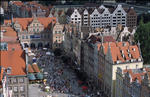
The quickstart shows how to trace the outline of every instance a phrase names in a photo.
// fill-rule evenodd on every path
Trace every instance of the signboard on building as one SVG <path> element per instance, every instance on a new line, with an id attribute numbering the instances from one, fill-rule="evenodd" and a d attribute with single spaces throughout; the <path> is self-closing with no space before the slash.
<path id="1" fill-rule="evenodd" d="M 40 39 L 42 37 L 39 35 L 30 35 L 30 38 L 33 39 Z"/>

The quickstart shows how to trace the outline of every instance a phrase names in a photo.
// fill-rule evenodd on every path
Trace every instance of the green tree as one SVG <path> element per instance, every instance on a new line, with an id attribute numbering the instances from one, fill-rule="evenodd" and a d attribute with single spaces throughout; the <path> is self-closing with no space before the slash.
<path id="1" fill-rule="evenodd" d="M 136 44 L 139 40 L 141 45 L 141 47 L 140 45 L 141 49 L 142 54 L 144 61 L 144 63 L 148 64 L 146 63 L 150 64 L 150 59 L 149 61 L 150 55 L 150 22 L 146 23 L 143 23 L 143 19 L 141 19 L 141 22 L 140 20 L 139 25 L 135 34 L 135 38 L 134 36 Z"/>

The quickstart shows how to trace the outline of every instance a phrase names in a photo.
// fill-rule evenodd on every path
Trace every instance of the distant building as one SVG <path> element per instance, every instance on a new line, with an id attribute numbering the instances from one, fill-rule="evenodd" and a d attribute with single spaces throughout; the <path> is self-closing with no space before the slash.
<path id="1" fill-rule="evenodd" d="M 13 91 L 13 96 L 11 97 L 28 97 L 28 86 L 27 69 L 26 71 L 27 66 L 26 65 L 25 52 L 22 48 L 19 42 L 19 40 L 17 40 L 17 33 L 8 25 L 6 25 L 1 27 L 1 33 L 3 33 L 3 36 L 1 38 L 1 46 L 0 51 L 1 55 L 0 59 L 1 58 L 0 66 L 4 68 L 9 68 L 7 69 L 8 81 L 8 89 Z M 8 95 L 7 97 L 9 97 Z"/>
<path id="2" fill-rule="evenodd" d="M 12 10 L 13 13 L 15 17 L 23 17 L 24 18 L 36 16 L 37 17 L 46 17 L 46 16 L 49 12 L 49 7 L 44 6 L 35 1 L 27 2 L 15 1 L 11 1 L 10 3 Z"/>
<path id="3" fill-rule="evenodd" d="M 19 40 L 20 40 L 23 47 L 24 48 L 30 47 L 31 48 L 37 48 L 48 47 L 52 47 L 52 35 L 53 27 L 56 22 L 56 18 L 55 17 L 51 18 L 50 17 L 46 18 L 39 18 L 35 17 L 33 18 L 14 18 L 13 21 L 14 25 L 13 26 L 16 31 L 17 31 Z M 11 22 L 10 20 L 6 20 L 5 24 L 10 24 Z"/>
<path id="4" fill-rule="evenodd" d="M 129 69 L 127 68 L 123 70 L 121 68 L 117 68 L 116 77 L 116 91 L 117 89 L 115 97 L 133 97 L 131 96 L 136 97 L 145 97 L 143 96 L 149 97 L 148 94 L 150 92 L 146 92 L 146 90 L 144 91 L 142 91 L 142 87 L 146 87 L 144 86 L 148 87 L 149 86 L 145 84 L 145 85 L 141 83 L 145 80 L 144 77 L 145 75 L 149 73 L 150 68 L 142 68 L 136 69 L 138 68 L 134 69 Z M 145 93 L 144 95 L 142 94 Z"/>
<path id="5" fill-rule="evenodd" d="M 133 8 L 134 7 L 132 7 L 128 9 L 123 8 L 120 4 L 114 8 L 106 8 L 105 6 L 101 5 L 100 7 L 96 8 L 90 8 L 84 7 L 86 8 L 80 7 L 82 8 L 74 8 L 74 9 L 72 8 L 68 9 L 66 13 L 67 17 L 67 21 L 70 22 L 77 24 L 79 23 L 81 25 L 85 25 L 89 26 L 89 25 L 94 28 L 103 27 L 112 26 L 110 27 L 115 27 L 120 24 L 125 27 L 125 26 L 129 27 L 133 27 L 136 26 L 137 22 L 136 23 L 137 19 L 137 16 Z"/>
<path id="6" fill-rule="evenodd" d="M 58 48 L 63 48 L 64 36 L 65 31 L 64 33 L 65 28 L 63 24 L 61 24 L 57 21 L 55 25 L 54 24 L 53 33 L 52 31 L 53 35 L 52 33 L 53 43 L 52 47 L 53 49 Z"/>
<path id="7" fill-rule="evenodd" d="M 144 75 L 144 79 L 142 81 L 142 86 L 141 93 L 141 97 L 150 97 L 150 70 Z"/>

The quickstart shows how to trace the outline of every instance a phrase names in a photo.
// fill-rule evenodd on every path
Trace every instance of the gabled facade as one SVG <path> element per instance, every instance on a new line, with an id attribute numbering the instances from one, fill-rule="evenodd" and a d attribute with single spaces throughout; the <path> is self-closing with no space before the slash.
<path id="1" fill-rule="evenodd" d="M 84 9 L 82 17 L 82 25 L 84 25 L 89 26 L 90 24 L 90 17 L 89 13 L 87 9 Z"/>
<path id="2" fill-rule="evenodd" d="M 122 9 L 122 5 L 118 5 L 117 7 L 112 14 L 112 18 L 111 22 L 112 24 L 110 25 L 114 26 L 118 26 L 116 25 L 120 24 L 124 26 L 126 26 L 126 14 L 127 14 L 123 8 Z"/>
<path id="3" fill-rule="evenodd" d="M 84 10 L 83 12 L 81 11 L 82 7 L 79 11 L 79 9 L 68 9 L 67 13 L 68 17 L 68 21 L 75 23 L 81 23 L 83 25 L 89 26 L 89 25 L 93 27 L 93 28 L 106 27 L 108 26 L 115 27 L 120 24 L 125 27 L 125 26 L 129 27 L 133 27 L 136 26 L 137 21 L 137 17 L 136 13 L 133 9 L 133 7 L 128 9 L 125 9 L 121 6 L 123 5 L 118 4 L 116 8 L 106 8 L 106 7 L 102 5 L 98 8 L 83 8 Z M 81 20 L 80 22 L 80 18 L 82 18 Z M 75 15 L 76 16 L 76 20 L 75 17 Z M 75 14 L 76 11 L 76 15 Z"/>
<path id="4" fill-rule="evenodd" d="M 81 25 L 81 18 L 82 20 L 81 15 L 77 9 L 74 9 L 74 12 L 71 14 L 70 19 L 70 20 L 72 23 Z"/>
<path id="5" fill-rule="evenodd" d="M 97 9 L 93 9 L 95 10 L 91 13 L 93 14 L 90 14 L 90 25 L 91 27 L 96 28 L 100 27 L 101 23 L 101 16 Z"/>
<path id="6" fill-rule="evenodd" d="M 53 27 L 56 21 L 56 18 L 55 17 L 49 18 L 51 17 L 45 18 L 39 18 L 33 17 L 35 18 L 15 18 L 14 21 L 14 26 L 13 24 L 14 29 L 18 32 L 19 41 L 20 40 L 23 47 L 24 48 L 28 47 L 33 48 L 50 47 L 52 46 L 52 33 Z M 9 23 L 10 23 L 9 19 L 7 22 L 6 20 L 6 24 Z"/>
<path id="7" fill-rule="evenodd" d="M 116 74 L 117 68 L 120 67 L 122 69 L 130 68 L 131 69 L 141 68 L 143 67 L 143 63 L 142 58 L 140 53 L 140 49 L 137 45 L 133 46 L 131 45 L 127 42 L 119 42 L 117 43 L 109 43 L 108 45 L 108 49 L 106 54 L 105 65 L 105 70 L 104 77 L 105 75 L 104 84 L 104 90 L 106 94 L 110 97 L 115 97 L 115 92 Z"/>
<path id="8" fill-rule="evenodd" d="M 100 27 L 112 26 L 111 25 L 111 15 L 108 9 L 109 8 L 105 8 L 102 14 L 102 16 L 101 23 L 102 23 Z"/>

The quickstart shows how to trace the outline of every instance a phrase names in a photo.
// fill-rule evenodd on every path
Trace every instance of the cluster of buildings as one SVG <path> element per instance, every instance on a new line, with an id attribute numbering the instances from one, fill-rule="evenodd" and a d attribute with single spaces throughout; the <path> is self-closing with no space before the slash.
<path id="1" fill-rule="evenodd" d="M 17 38 L 17 34 L 11 26 L 4 25 L 2 26 L 1 24 L 1 29 L 0 31 L 1 35 L 0 40 L 1 38 L 0 49 L 0 61 L 1 59 L 0 66 L 0 74 L 1 80 L 0 78 L 1 88 L 1 93 L 2 97 L 28 97 L 28 84 L 27 71 L 26 52 L 25 52 L 20 44 L 20 42 Z"/>
<path id="2" fill-rule="evenodd" d="M 109 97 L 149 97 L 150 93 L 150 70 L 148 67 L 144 67 L 143 60 L 141 52 L 140 43 L 134 44 L 134 35 L 136 31 L 137 20 L 137 16 L 133 8 L 123 8 L 121 4 L 115 7 L 117 8 L 108 8 L 102 5 L 99 7 L 86 7 L 70 8 L 60 9 L 64 11 L 53 9 L 49 11 L 48 17 L 45 16 L 47 11 L 40 5 L 36 2 L 28 2 L 24 3 L 16 1 L 18 2 L 10 2 L 12 6 L 14 15 L 16 15 L 25 18 L 13 18 L 13 15 L 10 20 L 1 21 L 1 41 L 0 46 L 1 60 L 0 67 L 1 71 L 0 80 L 2 88 L 1 89 L 1 94 L 3 91 L 3 95 L 11 95 L 3 97 L 22 97 L 27 97 L 28 91 L 28 74 L 35 73 L 39 73 L 39 69 L 33 69 L 38 67 L 33 65 L 35 64 L 29 65 L 28 62 L 28 56 L 25 48 L 32 48 L 30 49 L 41 48 L 45 48 L 43 47 L 54 49 L 58 48 L 63 49 L 67 56 L 71 56 L 71 58 L 80 71 L 84 72 L 88 78 L 89 82 L 93 84 L 93 90 L 97 90 L 102 91 Z M 66 19 L 67 23 L 60 24 L 58 17 L 66 14 Z M 3 16 L 3 13 L 0 14 Z"/>
<path id="3" fill-rule="evenodd" d="M 12 2 L 8 2 L 10 3 L 10 7 L 12 10 L 11 11 L 15 17 L 20 17 L 24 18 L 36 16 L 39 17 L 46 17 L 49 13 L 49 9 L 52 7 L 50 6 L 47 7 L 42 5 L 35 1 L 29 2 L 24 3 L 20 1 L 10 1 Z"/>
<path id="4" fill-rule="evenodd" d="M 73 9 L 75 8 L 68 9 L 66 15 L 67 13 L 67 18 L 68 22 L 77 23 L 75 24 L 90 26 L 94 28 L 110 26 L 115 27 L 119 24 L 121 24 L 123 26 L 131 27 L 135 27 L 137 23 L 136 20 L 137 22 L 137 17 L 136 13 L 133 8 L 134 7 L 128 8 L 123 8 L 122 5 L 119 5 L 114 8 L 112 7 L 113 8 L 108 8 L 102 5 L 97 8 L 80 8 L 76 9 L 78 8 Z"/>

